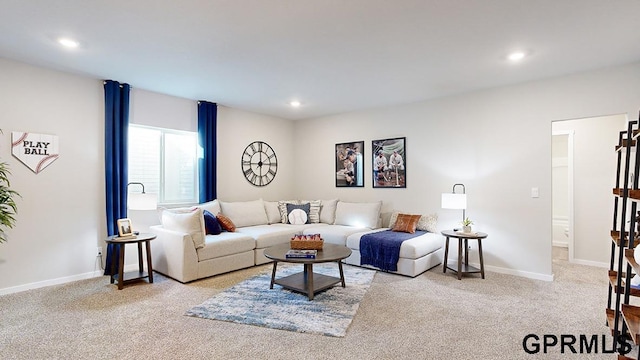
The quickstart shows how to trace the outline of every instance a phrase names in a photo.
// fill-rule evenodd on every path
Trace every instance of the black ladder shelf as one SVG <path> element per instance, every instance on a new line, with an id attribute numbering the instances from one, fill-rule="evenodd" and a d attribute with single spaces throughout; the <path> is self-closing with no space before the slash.
<path id="1" fill-rule="evenodd" d="M 637 208 L 640 201 L 639 177 L 640 163 L 640 151 L 637 147 L 640 140 L 639 121 L 628 121 L 626 130 L 620 132 L 617 146 L 615 148 L 617 155 L 616 183 L 613 192 L 614 198 L 613 221 L 611 233 L 611 256 L 608 274 L 609 280 L 608 295 L 606 312 L 607 324 L 610 328 L 615 343 L 631 340 L 637 346 L 640 342 L 640 307 L 629 305 L 631 296 L 640 297 L 640 288 L 631 287 L 631 280 L 634 274 L 640 274 L 640 265 L 634 259 L 634 250 L 640 239 L 638 217 L 638 212 Z M 621 354 L 618 359 L 632 359 Z M 640 359 L 640 351 L 637 358 Z"/>

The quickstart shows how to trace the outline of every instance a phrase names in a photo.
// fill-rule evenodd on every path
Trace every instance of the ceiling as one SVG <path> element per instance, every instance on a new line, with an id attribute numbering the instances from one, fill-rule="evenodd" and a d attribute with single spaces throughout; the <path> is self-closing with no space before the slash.
<path id="1" fill-rule="evenodd" d="M 196 100 L 207 100 L 231 107 L 288 119 L 306 119 L 369 108 L 408 103 L 488 88 L 581 72 L 640 61 L 640 0 L 541 0 L 531 1 L 497 0 L 182 0 L 58 0 L 52 1 L 0 0 L 0 57 L 81 75 L 130 83 L 134 87 Z M 81 43 L 77 49 L 65 49 L 56 42 L 59 37 L 70 37 Z M 514 50 L 525 51 L 528 56 L 518 63 L 510 63 L 505 57 Z M 296 98 L 301 105 L 293 109 L 288 103 Z"/>

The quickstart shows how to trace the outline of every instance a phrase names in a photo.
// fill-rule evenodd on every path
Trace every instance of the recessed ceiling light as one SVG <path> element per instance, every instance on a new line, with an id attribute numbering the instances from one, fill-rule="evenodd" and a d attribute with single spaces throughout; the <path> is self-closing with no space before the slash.
<path id="1" fill-rule="evenodd" d="M 290 104 L 290 106 L 294 107 L 298 107 L 302 104 L 299 101 L 295 100 L 293 101 L 292 101 L 288 104 Z"/>
<path id="2" fill-rule="evenodd" d="M 521 60 L 527 55 L 523 52 L 514 52 L 508 55 L 508 59 L 513 62 L 516 62 Z"/>
<path id="3" fill-rule="evenodd" d="M 68 48 L 75 48 L 79 47 L 79 43 L 77 41 L 67 38 L 60 38 L 59 40 L 58 38 L 58 43 Z"/>

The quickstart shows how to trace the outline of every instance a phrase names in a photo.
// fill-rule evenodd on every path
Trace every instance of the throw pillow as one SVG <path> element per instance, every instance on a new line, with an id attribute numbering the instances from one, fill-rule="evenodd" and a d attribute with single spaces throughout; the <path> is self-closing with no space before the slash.
<path id="1" fill-rule="evenodd" d="M 296 225 L 300 225 L 305 224 L 308 222 L 308 218 L 306 213 L 304 210 L 297 208 L 298 209 L 293 209 L 288 215 L 288 219 L 290 223 L 291 224 Z"/>
<path id="2" fill-rule="evenodd" d="M 222 228 L 215 215 L 214 215 L 210 212 L 204 209 L 203 214 L 204 218 L 205 230 L 206 234 L 214 235 L 218 235 L 222 232 Z"/>
<path id="3" fill-rule="evenodd" d="M 319 200 L 314 200 L 306 201 L 308 200 L 303 200 L 299 202 L 301 203 L 299 204 L 304 204 L 306 203 L 310 204 L 310 209 L 308 215 L 309 216 L 308 223 L 320 223 L 320 217 L 321 201 Z"/>
<path id="4" fill-rule="evenodd" d="M 235 224 L 233 223 L 231 219 L 224 215 L 220 213 L 216 215 L 216 217 L 220 224 L 223 229 L 229 232 L 235 232 L 236 228 Z"/>
<path id="5" fill-rule="evenodd" d="M 287 206 L 287 204 L 292 204 L 296 205 L 299 204 L 298 201 L 294 200 L 289 200 L 291 201 L 278 201 L 278 207 L 280 212 L 281 222 L 281 223 L 285 224 L 289 223 L 287 215 L 288 215 Z"/>
<path id="6" fill-rule="evenodd" d="M 427 232 L 437 233 L 437 222 L 438 216 L 436 212 L 432 214 L 422 215 L 419 220 L 417 225 L 416 230 L 429 231 Z M 388 228 L 393 228 L 395 225 L 397 217 L 400 212 L 394 211 L 390 218 L 389 224 Z"/>
<path id="7" fill-rule="evenodd" d="M 189 210 L 182 209 L 172 210 L 164 210 L 162 213 L 162 224 L 165 229 L 190 234 L 196 250 L 205 246 L 205 227 L 204 223 L 203 210 L 199 208 L 194 208 Z"/>
<path id="8" fill-rule="evenodd" d="M 434 214 L 422 215 L 417 225 L 417 230 L 421 230 L 430 232 L 435 233 L 437 233 L 437 221 L 438 217 L 437 213 L 432 213 Z"/>
<path id="9" fill-rule="evenodd" d="M 422 215 L 397 214 L 397 218 L 392 231 L 399 232 L 415 233 L 416 227 Z"/>
<path id="10" fill-rule="evenodd" d="M 310 204 L 308 203 L 306 204 L 299 205 L 291 204 L 286 204 L 287 212 L 287 217 L 290 224 L 302 224 L 310 223 L 309 220 Z M 294 221 L 290 217 L 295 214 L 292 214 L 293 211 L 298 209 L 304 212 L 304 221 L 301 223 L 299 222 L 302 218 L 299 214 Z"/>
<path id="11" fill-rule="evenodd" d="M 394 226 L 398 216 L 399 212 L 395 211 L 391 214 L 389 221 L 389 223 L 388 227 L 392 229 Z"/>

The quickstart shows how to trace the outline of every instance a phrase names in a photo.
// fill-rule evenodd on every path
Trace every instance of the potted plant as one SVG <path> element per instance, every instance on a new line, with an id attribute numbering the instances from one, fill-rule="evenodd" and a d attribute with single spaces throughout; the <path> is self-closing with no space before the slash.
<path id="1" fill-rule="evenodd" d="M 17 212 L 17 206 L 15 200 L 16 196 L 21 196 L 15 191 L 10 188 L 10 183 L 8 177 L 10 173 L 7 162 L 0 162 L 0 243 L 7 242 L 5 231 L 6 230 L 13 227 L 16 221 L 15 216 Z M 1 129 L 0 133 L 2 133 Z"/>
<path id="2" fill-rule="evenodd" d="M 462 222 L 463 228 L 463 232 L 465 233 L 469 233 L 473 230 L 471 230 L 471 225 L 473 224 L 473 220 L 472 222 L 467 216 Z"/>

